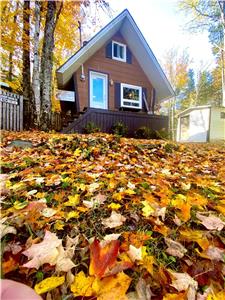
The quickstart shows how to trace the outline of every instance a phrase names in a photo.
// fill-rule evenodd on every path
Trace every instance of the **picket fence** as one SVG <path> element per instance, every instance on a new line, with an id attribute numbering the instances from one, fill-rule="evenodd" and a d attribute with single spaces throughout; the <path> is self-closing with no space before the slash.
<path id="1" fill-rule="evenodd" d="M 22 131 L 23 129 L 23 96 L 10 92 L 3 90 L 0 89 L 0 128 L 1 130 L 5 130 Z"/>

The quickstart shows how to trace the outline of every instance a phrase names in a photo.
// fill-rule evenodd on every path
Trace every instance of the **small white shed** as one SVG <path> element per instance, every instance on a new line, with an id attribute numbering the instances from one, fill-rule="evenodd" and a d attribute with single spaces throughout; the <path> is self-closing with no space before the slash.
<path id="1" fill-rule="evenodd" d="M 178 114 L 177 135 L 177 142 L 206 142 L 221 141 L 225 141 L 225 107 L 215 107 L 209 105 L 205 106 L 201 106 L 191 107 Z"/>

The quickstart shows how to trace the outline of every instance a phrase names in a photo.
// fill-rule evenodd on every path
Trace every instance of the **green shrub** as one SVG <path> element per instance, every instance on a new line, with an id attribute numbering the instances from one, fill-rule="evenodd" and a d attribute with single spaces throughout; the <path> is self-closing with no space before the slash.
<path id="1" fill-rule="evenodd" d="M 160 130 L 156 130 L 155 132 L 156 136 L 156 139 L 169 139 L 169 135 L 165 128 L 164 128 Z"/>
<path id="2" fill-rule="evenodd" d="M 139 127 L 135 132 L 134 135 L 136 138 L 144 139 L 148 139 L 152 138 L 152 134 L 153 134 L 152 130 L 148 127 L 144 126 Z"/>
<path id="3" fill-rule="evenodd" d="M 168 139 L 168 134 L 165 128 L 160 130 L 153 130 L 148 127 L 144 126 L 142 126 L 136 130 L 134 134 L 136 138 L 151 139 Z"/>
<path id="4" fill-rule="evenodd" d="M 119 121 L 112 126 L 112 130 L 115 135 L 122 136 L 126 136 L 128 132 L 128 127 L 121 121 Z"/>
<path id="5" fill-rule="evenodd" d="M 100 128 L 93 122 L 88 122 L 87 124 L 83 129 L 84 133 L 91 134 L 91 133 L 95 133 L 100 131 Z"/>

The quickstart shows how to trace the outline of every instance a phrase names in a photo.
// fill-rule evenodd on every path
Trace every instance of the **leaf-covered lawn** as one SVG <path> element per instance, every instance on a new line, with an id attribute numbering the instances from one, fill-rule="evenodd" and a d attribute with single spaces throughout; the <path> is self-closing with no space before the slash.
<path id="1" fill-rule="evenodd" d="M 36 132 L 11 133 L 3 131 L 1 145 L 1 196 L 2 218 L 1 225 L 2 273 L 4 277 L 22 282 L 32 287 L 45 299 L 59 299 L 138 300 L 161 299 L 165 300 L 200 299 L 214 300 L 224 299 L 225 251 L 225 149 L 223 145 L 198 144 L 177 144 L 165 141 L 127 139 L 105 134 L 85 135 L 65 135 Z M 33 144 L 33 148 L 6 147 L 15 139 L 30 140 Z"/>

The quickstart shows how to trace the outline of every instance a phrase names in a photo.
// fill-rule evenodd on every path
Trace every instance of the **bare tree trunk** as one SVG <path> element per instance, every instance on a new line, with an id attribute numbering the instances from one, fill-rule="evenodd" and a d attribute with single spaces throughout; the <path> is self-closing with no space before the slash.
<path id="1" fill-rule="evenodd" d="M 29 13 L 30 7 L 30 1 L 24 0 L 23 13 L 23 33 L 22 37 L 23 47 L 23 87 L 24 109 L 24 129 L 28 129 L 33 126 L 33 103 L 31 91 L 31 84 L 30 63 L 30 11 Z"/>
<path id="2" fill-rule="evenodd" d="M 34 101 L 36 117 L 35 121 L 38 128 L 40 125 L 40 113 L 41 109 L 40 90 L 40 58 L 39 49 L 40 23 L 41 2 L 36 0 L 35 3 L 34 15 L 35 17 L 34 38 L 34 53 L 33 70 L 32 85 Z"/>
<path id="3" fill-rule="evenodd" d="M 57 12 L 57 1 L 48 1 L 46 19 L 44 34 L 44 38 L 42 54 L 41 63 L 41 90 L 40 88 L 41 96 L 41 129 L 46 131 L 51 129 L 51 109 L 52 105 L 51 101 L 52 89 L 52 77 L 53 61 L 54 39 L 54 33 L 57 22 L 62 8 L 63 2 L 59 2 L 59 8 Z"/>
<path id="4" fill-rule="evenodd" d="M 10 50 L 9 55 L 9 68 L 8 77 L 9 81 L 12 81 L 13 77 L 13 60 L 14 48 L 13 46 Z M 16 24 L 17 20 L 17 16 L 16 13 L 13 19 L 13 23 Z M 14 11 L 17 11 L 19 6 L 19 2 L 17 2 L 16 5 L 16 10 Z"/>

